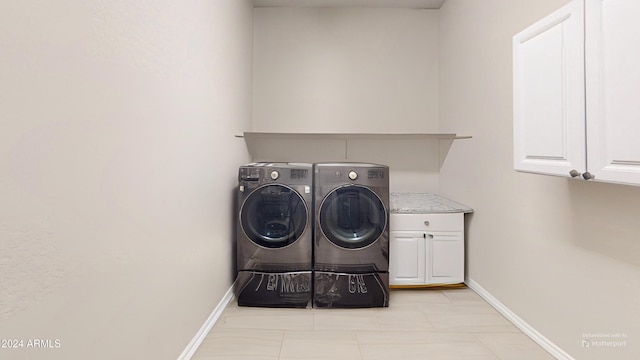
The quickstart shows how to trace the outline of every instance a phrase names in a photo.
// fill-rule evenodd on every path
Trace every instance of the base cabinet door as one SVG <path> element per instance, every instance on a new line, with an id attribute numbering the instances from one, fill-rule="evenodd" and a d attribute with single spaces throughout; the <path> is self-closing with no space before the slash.
<path id="1" fill-rule="evenodd" d="M 453 232 L 451 233 L 428 233 L 427 236 L 431 241 L 431 257 L 430 282 L 440 284 L 449 284 L 460 283 L 464 281 L 464 267 L 460 265 L 464 263 L 464 250 L 463 237 L 462 233 Z"/>
<path id="2" fill-rule="evenodd" d="M 418 285 L 426 283 L 426 261 L 427 251 L 425 234 L 423 233 L 400 231 L 391 231 L 390 245 L 391 249 L 390 264 L 390 285 Z"/>

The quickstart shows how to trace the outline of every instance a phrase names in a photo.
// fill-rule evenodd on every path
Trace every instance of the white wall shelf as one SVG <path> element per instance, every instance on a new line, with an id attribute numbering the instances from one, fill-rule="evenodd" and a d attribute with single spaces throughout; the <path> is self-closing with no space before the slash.
<path id="1" fill-rule="evenodd" d="M 387 163 L 403 161 L 397 157 L 406 158 L 408 154 L 423 154 L 428 153 L 435 154 L 436 163 L 435 168 L 439 167 L 446 154 L 454 140 L 471 138 L 471 136 L 461 136 L 451 133 L 290 133 L 246 132 L 235 137 L 244 139 L 252 161 L 282 161 L 305 162 L 336 161 L 348 160 Z"/>
<path id="2" fill-rule="evenodd" d="M 416 140 L 457 139 L 468 139 L 472 136 L 460 136 L 450 133 L 399 133 L 395 134 L 387 133 L 282 133 L 260 132 L 245 132 L 240 135 L 236 135 L 236 137 L 245 138 L 247 142 L 256 139 L 278 139 L 315 140 L 322 139 L 333 140 L 338 139 L 347 140 L 351 139 L 358 140 Z"/>

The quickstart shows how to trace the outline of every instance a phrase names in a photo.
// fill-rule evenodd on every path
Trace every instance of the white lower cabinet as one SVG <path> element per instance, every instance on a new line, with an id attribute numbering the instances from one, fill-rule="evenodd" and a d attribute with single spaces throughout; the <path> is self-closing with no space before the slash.
<path id="1" fill-rule="evenodd" d="M 456 284 L 464 282 L 464 222 L 463 213 L 454 213 L 450 214 L 391 214 L 390 225 L 390 286 L 405 286 L 435 285 L 444 284 Z"/>

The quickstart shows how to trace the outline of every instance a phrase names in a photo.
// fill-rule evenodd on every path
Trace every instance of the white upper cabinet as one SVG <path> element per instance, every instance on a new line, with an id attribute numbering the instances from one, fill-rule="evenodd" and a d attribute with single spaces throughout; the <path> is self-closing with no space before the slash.
<path id="1" fill-rule="evenodd" d="M 585 40 L 587 140 L 588 147 L 587 156 L 588 170 L 594 175 L 596 180 L 635 184 L 640 184 L 640 88 L 640 0 L 587 0 L 585 8 L 586 36 Z"/>
<path id="2" fill-rule="evenodd" d="M 636 0 L 575 0 L 513 37 L 514 65 L 514 166 L 515 170 L 565 176 L 571 176 L 602 181 L 640 185 L 640 141 L 635 140 L 640 132 L 640 101 L 636 100 L 640 92 L 640 38 L 640 2 Z"/>
<path id="3" fill-rule="evenodd" d="M 585 169 L 584 109 L 583 6 L 581 1 L 574 1 L 544 18 L 518 34 L 513 39 L 514 113 L 514 166 L 516 170 L 567 176 L 575 169 Z"/>

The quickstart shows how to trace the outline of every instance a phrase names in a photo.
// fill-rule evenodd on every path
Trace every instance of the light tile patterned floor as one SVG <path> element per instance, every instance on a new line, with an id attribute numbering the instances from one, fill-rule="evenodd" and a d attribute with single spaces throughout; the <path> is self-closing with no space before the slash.
<path id="1" fill-rule="evenodd" d="M 391 290 L 390 308 L 358 309 L 278 309 L 239 307 L 233 301 L 225 310 L 192 359 L 197 360 L 223 359 L 228 360 L 318 360 L 323 359 L 344 360 L 409 360 L 413 359 L 446 360 L 473 359 L 512 360 L 554 359 L 550 355 L 515 327 L 473 291 L 466 288 L 461 289 Z"/>

